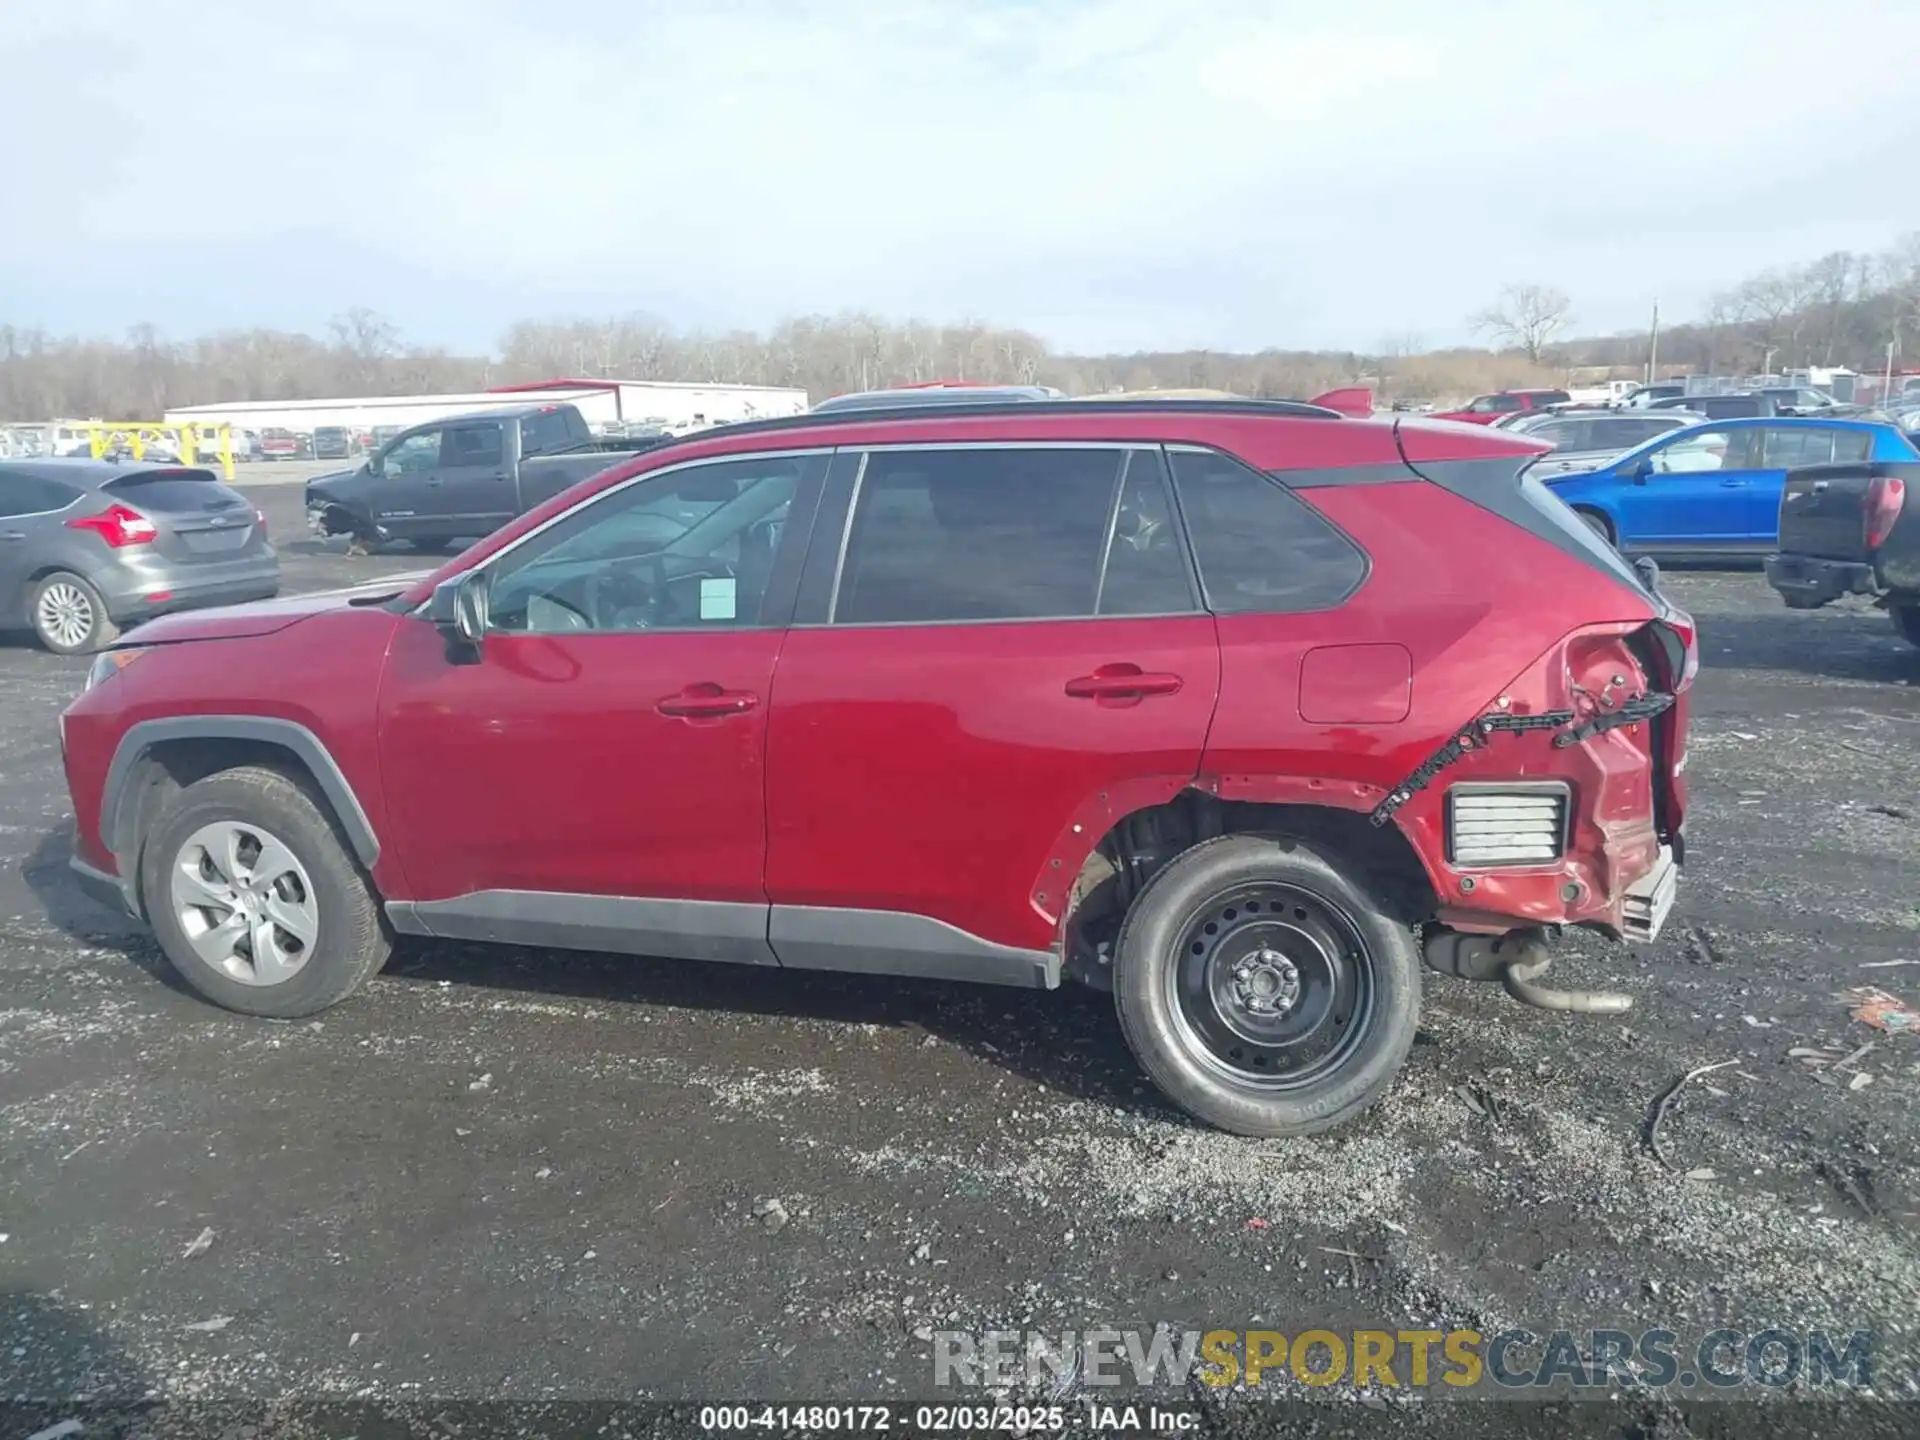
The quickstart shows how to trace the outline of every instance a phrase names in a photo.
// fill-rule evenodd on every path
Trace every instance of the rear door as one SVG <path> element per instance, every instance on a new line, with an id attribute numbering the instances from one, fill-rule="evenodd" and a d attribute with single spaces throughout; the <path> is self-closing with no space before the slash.
<path id="1" fill-rule="evenodd" d="M 899 446 L 840 453 L 801 587 L 798 615 L 778 661 L 768 742 L 768 887 L 773 948 L 783 964 L 1032 982 L 1035 953 L 1051 947 L 1073 872 L 1058 865 L 1078 832 L 1082 850 L 1121 814 L 1174 795 L 1195 778 L 1219 682 L 1214 622 L 1202 609 L 1172 508 L 1158 448 L 1071 444 Z"/>
<path id="2" fill-rule="evenodd" d="M 428 482 L 434 492 L 429 502 L 440 525 L 439 532 L 449 537 L 476 538 L 489 534 L 518 513 L 512 456 L 508 452 L 510 421 L 491 419 L 450 423 L 444 428 L 437 476 Z"/>
<path id="3" fill-rule="evenodd" d="M 78 492 L 60 483 L 0 469 L 0 605 L 11 624 L 25 614 L 26 582 L 46 556 L 44 528 L 61 524 L 58 512 L 78 498 Z"/>
<path id="4" fill-rule="evenodd" d="M 368 504 L 375 524 L 392 537 L 407 538 L 440 534 L 443 488 L 438 478 L 441 455 L 441 427 L 429 426 L 406 434 L 381 454 L 381 471 L 372 487 Z"/>

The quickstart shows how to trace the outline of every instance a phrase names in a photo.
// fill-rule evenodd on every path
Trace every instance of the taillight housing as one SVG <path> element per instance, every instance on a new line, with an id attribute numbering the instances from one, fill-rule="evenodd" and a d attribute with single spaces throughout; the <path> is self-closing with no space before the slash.
<path id="1" fill-rule="evenodd" d="M 1696 678 L 1699 666 L 1698 632 L 1691 618 L 1676 611 L 1650 624 L 1649 629 L 1660 649 L 1672 693 L 1679 694 L 1687 690 Z"/>
<path id="2" fill-rule="evenodd" d="M 1876 550 L 1886 541 L 1902 511 L 1906 487 L 1903 478 L 1879 474 L 1870 481 L 1863 513 L 1864 543 L 1868 551 Z"/>
<path id="3" fill-rule="evenodd" d="M 100 514 L 75 518 L 66 522 L 68 528 L 96 532 L 111 548 L 118 549 L 151 544 L 157 536 L 157 528 L 151 519 L 125 505 L 116 503 Z"/>

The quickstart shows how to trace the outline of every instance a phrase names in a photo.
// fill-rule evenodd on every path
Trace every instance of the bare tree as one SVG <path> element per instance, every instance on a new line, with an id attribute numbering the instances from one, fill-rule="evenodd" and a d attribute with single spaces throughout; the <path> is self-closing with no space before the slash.
<path id="1" fill-rule="evenodd" d="M 1571 321 L 1571 301 L 1565 293 L 1551 286 L 1524 284 L 1506 286 L 1493 304 L 1471 317 L 1470 324 L 1476 332 L 1489 334 L 1507 348 L 1518 348 L 1531 364 L 1539 365 L 1546 345 Z"/>

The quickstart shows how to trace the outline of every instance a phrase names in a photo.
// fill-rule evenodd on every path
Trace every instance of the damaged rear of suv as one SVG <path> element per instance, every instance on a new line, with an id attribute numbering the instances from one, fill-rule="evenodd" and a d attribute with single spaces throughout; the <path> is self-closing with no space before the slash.
<path id="1" fill-rule="evenodd" d="M 1666 920 L 1684 851 L 1686 693 L 1698 659 L 1691 622 L 1527 472 L 1538 443 L 1457 426 L 1350 419 L 1309 405 L 1141 399 L 867 410 L 745 425 L 661 446 L 541 506 L 403 593 L 284 602 L 270 614 L 162 622 L 109 660 L 62 721 L 81 878 L 96 895 L 147 919 L 187 982 L 230 1009 L 285 1017 L 336 1003 L 381 965 L 392 933 L 1047 988 L 1071 978 L 1112 990 L 1123 1035 L 1153 1080 L 1191 1115 L 1245 1135 L 1303 1135 L 1350 1119 L 1383 1094 L 1413 1042 L 1423 969 L 1495 981 L 1532 1005 L 1593 1011 L 1624 999 L 1543 989 L 1547 940 L 1567 925 L 1646 943 Z"/>

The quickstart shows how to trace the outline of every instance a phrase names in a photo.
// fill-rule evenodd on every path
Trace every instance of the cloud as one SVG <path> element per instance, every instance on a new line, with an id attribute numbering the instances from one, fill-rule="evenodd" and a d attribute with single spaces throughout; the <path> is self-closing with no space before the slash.
<path id="1" fill-rule="evenodd" d="M 484 347 L 514 317 L 645 308 L 684 324 L 763 326 L 789 313 L 843 308 L 993 319 L 1078 347 L 1366 346 L 1389 334 L 1461 335 L 1466 315 L 1510 279 L 1559 284 L 1597 329 L 1636 323 L 1656 294 L 1681 309 L 1754 268 L 1888 242 L 1901 220 L 1885 206 L 1920 139 L 1920 99 L 1896 54 L 1861 40 L 1911 23 L 1902 0 L 1831 0 L 1811 22 L 1800 0 L 1744 0 L 1738 11 L 1631 1 L 1555 12 L 1497 1 L 1320 4 L 1226 0 L 1184 9 L 1155 0 L 1019 3 L 716 0 L 710 4 L 505 0 L 68 0 L 65 6 L 0 7 L 0 127 L 14 137 L 8 223 L 0 224 L 0 319 L 108 331 L 148 318 L 175 332 L 254 322 L 312 326 L 350 304 L 389 312 L 414 339 Z"/>

